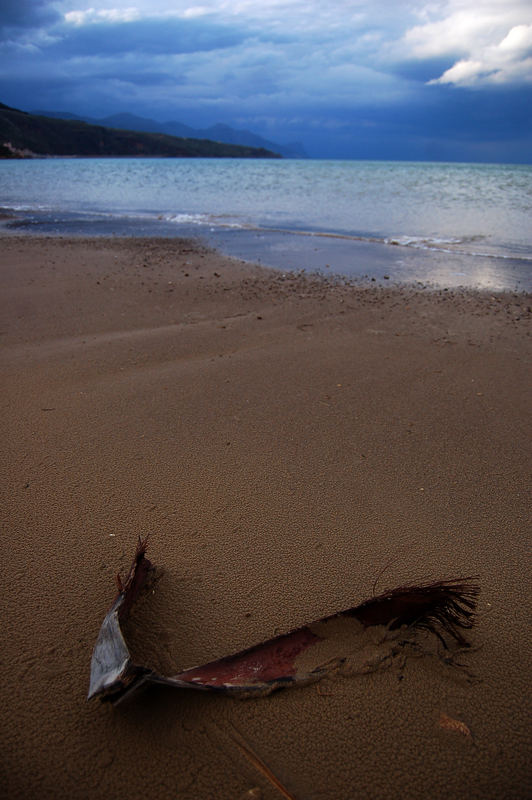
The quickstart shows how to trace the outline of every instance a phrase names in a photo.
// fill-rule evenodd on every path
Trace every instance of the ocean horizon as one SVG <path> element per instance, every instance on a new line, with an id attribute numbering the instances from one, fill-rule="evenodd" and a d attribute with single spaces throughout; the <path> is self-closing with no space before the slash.
<path id="1" fill-rule="evenodd" d="M 284 270 L 302 270 L 339 275 L 352 280 L 370 280 L 435 286 L 527 291 L 532 290 L 532 165 L 386 161 L 197 159 L 134 158 L 57 158 L 0 161 L 0 198 L 4 231 L 66 236 L 196 237 L 230 255 Z"/>

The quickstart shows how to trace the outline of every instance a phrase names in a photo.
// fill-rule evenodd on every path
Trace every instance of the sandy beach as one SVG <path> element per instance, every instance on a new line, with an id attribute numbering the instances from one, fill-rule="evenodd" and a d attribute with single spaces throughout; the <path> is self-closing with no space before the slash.
<path id="1" fill-rule="evenodd" d="M 0 240 L 1 310 L 3 572 L 2 705 L 6 712 L 1 735 L 3 796 L 11 798 L 213 799 L 386 800 L 393 798 L 527 798 L 531 796 L 529 484 L 530 460 L 530 296 L 359 285 L 256 267 L 183 240 L 75 239 L 2 236 Z M 388 588 L 418 581 L 473 576 L 482 588 L 469 651 L 449 664 L 437 653 L 407 650 L 374 670 L 356 669 L 313 685 L 246 700 L 153 686 L 118 707 L 86 700 L 91 656 L 100 625 L 116 591 L 115 574 L 127 572 L 138 537 L 150 534 L 149 557 L 164 573 L 129 621 L 140 638 L 153 636 L 141 620 L 146 604 L 165 621 L 153 644 L 184 669 L 233 653 L 359 603 Z"/>

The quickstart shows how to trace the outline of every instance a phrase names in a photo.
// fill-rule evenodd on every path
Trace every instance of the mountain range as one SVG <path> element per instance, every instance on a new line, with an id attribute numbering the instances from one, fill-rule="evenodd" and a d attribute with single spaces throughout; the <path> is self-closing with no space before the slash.
<path id="1" fill-rule="evenodd" d="M 149 156 L 189 158 L 193 157 L 240 158 L 281 158 L 279 154 L 263 147 L 227 143 L 200 138 L 171 135 L 166 133 L 134 130 L 122 127 L 118 128 L 100 124 L 92 124 L 72 115 L 67 120 L 59 116 L 52 117 L 44 113 L 34 114 L 12 108 L 0 103 L 0 158 L 20 158 L 40 156 L 79 156 L 83 157 L 106 156 Z"/>
<path id="2" fill-rule="evenodd" d="M 119 113 L 102 118 L 94 118 L 62 112 L 43 110 L 34 110 L 32 114 L 53 118 L 82 121 L 95 125 L 139 132 L 159 133 L 181 138 L 206 139 L 210 141 L 266 149 L 279 154 L 286 158 L 308 158 L 302 144 L 298 142 L 283 145 L 268 140 L 247 130 L 234 129 L 224 124 L 217 124 L 204 129 L 191 127 L 178 121 L 159 122 L 155 120 L 128 113 Z"/>

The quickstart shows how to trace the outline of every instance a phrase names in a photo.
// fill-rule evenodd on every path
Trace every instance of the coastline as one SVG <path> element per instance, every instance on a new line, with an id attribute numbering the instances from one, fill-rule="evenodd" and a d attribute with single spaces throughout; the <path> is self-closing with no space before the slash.
<path id="1" fill-rule="evenodd" d="M 451 244 L 426 242 L 420 237 L 408 240 L 349 235 L 315 230 L 297 230 L 209 224 L 201 222 L 176 223 L 156 217 L 147 218 L 95 215 L 90 220 L 77 218 L 75 214 L 41 219 L 19 216 L 12 210 L 0 208 L 0 238 L 16 236 L 80 240 L 113 238 L 158 241 L 190 239 L 209 249 L 214 249 L 226 257 L 284 272 L 302 272 L 333 280 L 362 284 L 375 282 L 383 286 L 424 289 L 451 289 L 461 291 L 484 291 L 526 294 L 532 292 L 532 281 L 529 256 L 521 257 L 485 252 L 465 252 Z"/>
<path id="2" fill-rule="evenodd" d="M 279 793 L 245 754 L 245 742 L 298 800 L 309 798 L 526 797 L 530 791 L 527 688 L 529 578 L 526 569 L 529 392 L 530 298 L 523 294 L 362 285 L 246 264 L 186 240 L 41 238 L 2 236 L 2 348 L 6 574 L 4 589 L 8 611 L 3 652 L 8 667 L 1 690 L 7 717 L 2 736 L 6 793 L 11 797 L 109 797 L 125 789 L 132 798 L 279 797 Z M 85 701 L 91 652 L 102 619 L 113 597 L 115 572 L 127 569 L 137 538 L 150 532 L 150 557 L 177 591 L 176 634 L 182 643 L 182 669 L 227 655 L 369 598 L 374 586 L 477 574 L 482 593 L 465 673 L 432 656 L 409 657 L 377 672 L 329 678 L 324 685 L 281 692 L 265 699 L 241 701 L 154 688 L 117 710 Z M 442 715 L 464 723 L 471 735 L 441 725 Z"/>

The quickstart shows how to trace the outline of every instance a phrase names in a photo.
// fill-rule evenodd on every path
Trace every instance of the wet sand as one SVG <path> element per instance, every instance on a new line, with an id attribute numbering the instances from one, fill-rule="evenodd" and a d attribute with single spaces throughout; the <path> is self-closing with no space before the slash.
<path id="1" fill-rule="evenodd" d="M 2 644 L 2 783 L 9 798 L 283 798 L 442 798 L 525 798 L 531 795 L 529 567 L 530 296 L 358 286 L 254 267 L 185 241 L 4 238 L 0 239 L 2 380 L 3 596 L 7 612 Z M 458 659 L 467 669 L 410 650 L 373 672 L 355 671 L 315 685 L 248 701 L 154 687 L 117 708 L 86 701 L 91 653 L 102 620 L 115 593 L 115 574 L 128 568 L 138 536 L 150 533 L 150 557 L 165 573 L 137 610 L 139 627 L 146 604 L 161 628 L 144 632 L 183 669 L 224 656 L 361 602 L 384 589 L 416 581 L 476 575 L 482 591 L 471 651 Z"/>

